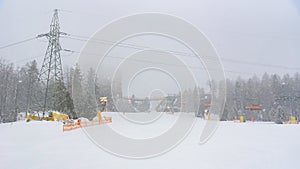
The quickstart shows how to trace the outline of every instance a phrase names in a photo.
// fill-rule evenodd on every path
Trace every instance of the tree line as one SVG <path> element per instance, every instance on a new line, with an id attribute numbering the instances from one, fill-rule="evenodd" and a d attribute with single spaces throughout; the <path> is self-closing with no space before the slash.
<path id="1" fill-rule="evenodd" d="M 266 121 L 286 120 L 291 116 L 299 117 L 300 113 L 300 74 L 296 73 L 293 75 L 286 74 L 282 76 L 265 73 L 262 77 L 254 76 L 246 79 L 239 77 L 235 79 L 226 79 L 226 102 L 224 111 L 221 120 L 230 120 L 243 114 L 246 118 L 256 117 L 254 119 Z M 41 111 L 41 106 L 43 102 L 45 86 L 38 81 L 39 69 L 36 61 L 32 61 L 21 67 L 16 67 L 15 65 L 4 60 L 0 60 L 0 122 L 9 122 L 16 121 L 18 112 L 26 112 Z M 98 99 L 103 96 L 108 97 L 108 110 L 113 111 L 118 111 L 112 100 L 111 86 L 109 78 L 96 76 L 95 70 L 91 69 L 87 72 L 83 73 L 78 65 L 73 68 L 68 68 L 64 70 L 63 95 L 64 101 L 60 103 L 59 111 L 66 113 L 73 118 L 82 117 L 93 118 L 98 110 Z M 183 99 L 177 103 L 185 103 L 177 106 L 182 106 L 182 111 L 188 112 L 193 110 L 197 115 L 201 115 L 205 109 L 210 109 L 206 106 L 210 103 L 210 91 L 206 91 L 200 87 L 196 87 L 193 89 L 189 89 L 182 92 Z M 246 107 L 250 105 L 262 107 L 254 111 Z M 52 110 L 55 108 L 50 106 L 46 110 Z M 121 89 L 119 90 L 119 95 L 122 96 Z M 120 84 L 116 87 L 121 88 Z"/>
<path id="2" fill-rule="evenodd" d="M 36 61 L 35 60 L 28 63 L 21 67 L 15 67 L 13 63 L 10 63 L 4 60 L 0 60 L 0 122 L 9 122 L 16 121 L 18 113 L 22 112 L 26 112 L 30 113 L 43 111 L 43 106 L 44 102 L 46 85 L 39 81 L 39 69 Z M 47 104 L 46 111 L 57 111 L 67 113 L 71 118 L 84 117 L 90 118 L 94 117 L 98 109 L 98 98 L 101 96 L 111 97 L 110 92 L 110 82 L 103 77 L 100 82 L 95 76 L 95 72 L 92 68 L 86 73 L 82 73 L 78 65 L 73 68 L 67 68 L 64 72 L 63 83 L 59 84 L 58 86 L 60 93 L 54 95 L 55 91 L 49 94 L 47 98 Z M 108 109 L 114 112 L 114 107 L 111 100 L 109 100 Z M 59 103 L 55 103 L 57 99 L 54 97 L 59 97 Z M 50 81 L 50 87 L 55 83 Z"/>

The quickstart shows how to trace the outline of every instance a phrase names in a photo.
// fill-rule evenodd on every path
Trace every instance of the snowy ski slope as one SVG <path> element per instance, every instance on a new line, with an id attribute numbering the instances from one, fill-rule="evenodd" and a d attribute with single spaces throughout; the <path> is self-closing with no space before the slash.
<path id="1" fill-rule="evenodd" d="M 0 169 L 16 169 L 23 168 L 34 169 L 41 168 L 46 169 L 61 168 L 70 168 L 74 169 L 93 168 L 113 169 L 122 168 L 139 169 L 143 168 L 148 169 L 158 168 L 165 169 L 197 169 L 201 168 L 224 169 L 224 168 L 233 169 L 247 168 L 252 169 L 260 168 L 265 169 L 299 168 L 300 136 L 300 125 L 279 125 L 269 122 L 242 123 L 222 122 L 213 137 L 205 145 L 198 145 L 199 138 L 205 121 L 198 118 L 191 132 L 185 140 L 171 151 L 161 156 L 154 158 L 140 160 L 126 159 L 109 154 L 93 144 L 81 129 L 62 133 L 62 123 L 41 121 L 34 121 L 27 123 L 21 121 L 13 123 L 0 124 Z M 134 127 L 126 123 L 116 116 L 113 117 L 113 123 L 109 125 L 123 134 L 133 137 L 143 137 L 154 136 L 159 131 L 164 131 L 174 118 L 172 115 L 167 115 L 150 127 L 148 130 Z M 153 130 L 157 132 L 150 132 Z"/>

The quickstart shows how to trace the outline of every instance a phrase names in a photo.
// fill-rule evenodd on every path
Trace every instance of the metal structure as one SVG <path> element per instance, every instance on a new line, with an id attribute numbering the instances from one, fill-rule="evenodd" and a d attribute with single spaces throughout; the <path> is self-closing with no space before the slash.
<path id="1" fill-rule="evenodd" d="M 172 113 L 180 111 L 180 107 L 176 106 L 178 104 L 178 100 L 176 95 L 169 95 L 165 97 L 164 97 L 162 101 L 160 102 L 156 108 L 156 111 L 161 112 L 170 112 Z"/>
<path id="2" fill-rule="evenodd" d="M 65 98 L 62 96 L 64 88 L 63 79 L 63 75 L 61 57 L 60 52 L 62 49 L 59 40 L 62 35 L 67 35 L 66 33 L 60 32 L 60 28 L 58 14 L 58 9 L 55 9 L 54 12 L 50 27 L 50 32 L 43 34 L 38 35 L 37 38 L 46 37 L 48 40 L 48 45 L 43 62 L 40 72 L 38 80 L 45 85 L 45 89 L 43 107 L 44 113 L 48 109 L 58 110 L 58 106 Z"/>

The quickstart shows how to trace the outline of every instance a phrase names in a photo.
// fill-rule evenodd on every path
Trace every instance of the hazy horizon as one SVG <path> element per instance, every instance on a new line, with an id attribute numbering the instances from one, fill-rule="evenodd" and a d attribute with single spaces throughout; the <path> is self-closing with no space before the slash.
<path id="1" fill-rule="evenodd" d="M 271 74 L 275 73 L 281 75 L 288 73 L 292 75 L 296 72 L 300 72 L 300 67 L 298 63 L 300 54 L 300 5 L 299 1 L 294 0 L 286 1 L 275 0 L 253 1 L 238 1 L 234 0 L 226 1 L 214 1 L 204 0 L 196 2 L 192 1 L 177 2 L 173 1 L 157 1 L 145 2 L 134 0 L 125 2 L 121 1 L 91 1 L 87 2 L 79 1 L 40 1 L 34 0 L 26 1 L 16 1 L 0 0 L 0 19 L 2 22 L 0 47 L 48 32 L 54 8 L 60 9 L 59 15 L 61 30 L 71 35 L 82 36 L 86 38 L 90 37 L 102 27 L 111 22 L 121 17 L 137 13 L 150 12 L 156 12 L 169 14 L 182 18 L 194 25 L 205 34 L 215 47 L 218 52 L 223 64 L 227 78 L 246 77 L 254 75 L 261 76 L 265 72 Z M 38 61 L 38 66 L 40 67 L 47 45 L 47 41 L 44 37 L 39 39 L 34 40 L 0 50 L 0 58 L 21 66 L 34 59 Z M 68 38 L 61 38 L 61 45 L 63 49 L 68 49 L 76 52 L 73 53 L 67 52 L 62 52 L 63 67 L 75 65 L 78 56 L 86 41 L 75 40 L 67 37 Z"/>

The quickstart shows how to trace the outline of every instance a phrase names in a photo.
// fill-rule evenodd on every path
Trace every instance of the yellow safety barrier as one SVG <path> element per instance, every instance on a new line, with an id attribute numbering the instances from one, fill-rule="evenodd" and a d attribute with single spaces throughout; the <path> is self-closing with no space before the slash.
<path id="1" fill-rule="evenodd" d="M 39 120 L 39 117 L 35 115 L 34 115 L 30 117 L 32 118 L 30 119 L 35 120 Z"/>
<path id="2" fill-rule="evenodd" d="M 98 121 L 101 122 L 102 120 L 102 115 L 100 109 L 97 114 L 98 116 Z"/>
<path id="3" fill-rule="evenodd" d="M 36 115 L 31 115 L 28 113 L 26 117 L 25 121 L 28 122 L 31 120 L 40 120 L 38 116 Z"/>
<path id="4" fill-rule="evenodd" d="M 26 117 L 25 121 L 28 122 L 31 120 L 31 117 L 29 113 L 26 115 Z"/>
<path id="5" fill-rule="evenodd" d="M 288 124 L 298 124 L 299 123 L 297 117 L 291 116 L 289 120 Z"/>
<path id="6" fill-rule="evenodd" d="M 209 115 L 208 113 L 207 120 L 211 120 L 211 118 L 210 113 Z"/>
<path id="7" fill-rule="evenodd" d="M 67 121 L 65 120 L 69 119 L 68 115 L 60 113 L 53 111 L 52 114 L 53 120 L 56 121 Z"/>
<path id="8" fill-rule="evenodd" d="M 54 121 L 54 118 L 52 117 L 44 117 L 43 120 L 50 121 Z"/>
<path id="9" fill-rule="evenodd" d="M 241 123 L 245 122 L 244 116 L 240 116 L 240 121 Z"/>
<path id="10" fill-rule="evenodd" d="M 40 120 L 53 121 L 65 121 L 69 119 L 68 115 L 62 113 L 54 112 L 54 111 L 50 114 L 53 114 L 49 117 L 39 117 L 39 116 L 35 114 L 36 115 L 30 115 L 29 112 L 26 116 L 25 121 L 28 122 L 31 120 L 36 120 L 36 121 Z"/>

